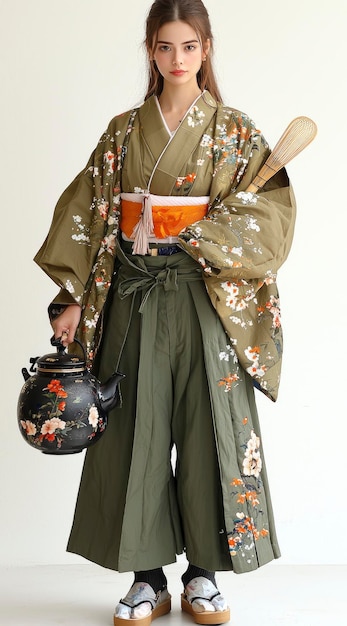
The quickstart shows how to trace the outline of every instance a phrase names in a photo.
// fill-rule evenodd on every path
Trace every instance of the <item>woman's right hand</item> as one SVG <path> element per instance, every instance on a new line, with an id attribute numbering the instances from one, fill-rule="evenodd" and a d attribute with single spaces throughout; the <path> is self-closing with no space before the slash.
<path id="1" fill-rule="evenodd" d="M 55 338 L 62 338 L 61 343 L 65 346 L 70 345 L 68 344 L 73 343 L 77 328 L 80 321 L 81 315 L 81 307 L 77 304 L 72 304 L 67 306 L 65 310 L 50 323 L 53 329 Z"/>

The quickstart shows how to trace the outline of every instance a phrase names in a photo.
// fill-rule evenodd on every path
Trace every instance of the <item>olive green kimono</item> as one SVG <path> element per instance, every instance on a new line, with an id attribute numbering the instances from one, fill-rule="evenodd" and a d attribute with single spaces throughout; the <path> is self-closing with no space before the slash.
<path id="1" fill-rule="evenodd" d="M 252 570 L 279 556 L 254 398 L 253 384 L 275 401 L 279 384 L 282 342 L 276 274 L 290 250 L 295 216 L 295 201 L 284 169 L 256 196 L 245 191 L 269 153 L 267 144 L 247 115 L 217 104 L 206 91 L 192 106 L 175 134 L 170 136 L 155 98 L 151 98 L 139 109 L 114 119 L 101 139 L 88 164 L 63 195 L 56 208 L 50 232 L 35 260 L 63 289 L 50 309 L 54 312 L 69 302 L 80 302 L 83 308 L 80 331 L 92 360 L 106 324 L 98 358 L 100 378 L 106 376 L 114 366 L 127 366 L 123 407 L 112 412 L 108 429 L 98 444 L 87 452 L 73 527 L 68 549 L 108 567 L 122 571 L 153 568 L 171 562 L 186 546 L 188 558 L 209 569 L 231 569 L 239 573 Z M 155 260 L 124 253 L 117 241 L 121 204 L 120 193 L 147 190 L 150 182 L 150 192 L 157 195 L 210 196 L 208 216 L 180 232 L 181 253 Z M 174 441 L 188 462 L 186 422 L 192 417 L 191 480 L 184 486 L 189 466 L 179 465 L 175 479 L 170 469 L 169 456 L 171 440 L 152 437 L 161 421 L 156 403 L 161 393 L 148 394 L 154 380 L 158 391 L 162 364 L 158 355 L 168 351 L 158 344 L 158 336 L 165 342 L 165 333 L 193 346 L 176 362 L 177 349 L 169 357 L 177 396 L 191 386 L 183 417 L 170 396 L 171 390 L 165 373 L 162 380 L 172 415 L 167 415 Z M 198 445 L 196 407 L 192 407 L 194 394 L 200 404 L 202 441 Z M 190 508 L 195 507 L 194 520 L 208 511 L 206 522 L 189 527 Z M 162 312 L 172 302 L 172 316 L 166 315 L 166 330 L 160 333 Z M 181 369 L 186 370 L 186 361 L 199 364 L 183 381 Z M 208 460 L 205 467 L 199 460 L 202 451 Z M 112 279 L 116 254 L 116 276 Z M 148 354 L 155 365 L 149 368 Z M 191 328 L 186 336 L 188 320 Z"/>

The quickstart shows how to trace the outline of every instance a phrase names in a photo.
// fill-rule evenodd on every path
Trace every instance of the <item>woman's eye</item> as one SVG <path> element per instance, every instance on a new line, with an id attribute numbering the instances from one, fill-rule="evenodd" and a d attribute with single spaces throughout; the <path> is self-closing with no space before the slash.
<path id="1" fill-rule="evenodd" d="M 189 45 L 185 48 L 189 51 L 194 51 L 196 48 L 197 47 L 193 45 Z"/>
<path id="2" fill-rule="evenodd" d="M 171 48 L 167 45 L 161 45 L 159 48 L 160 51 L 169 51 L 170 49 Z"/>

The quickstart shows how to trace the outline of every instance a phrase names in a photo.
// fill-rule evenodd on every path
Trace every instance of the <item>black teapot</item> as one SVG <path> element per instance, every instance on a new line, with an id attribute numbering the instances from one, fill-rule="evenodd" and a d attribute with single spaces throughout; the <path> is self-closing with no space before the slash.
<path id="1" fill-rule="evenodd" d="M 51 338 L 51 344 L 57 348 L 57 352 L 30 359 L 32 377 L 26 368 L 21 369 L 25 382 L 20 393 L 17 410 L 18 423 L 21 433 L 29 445 L 45 453 L 59 455 L 79 452 L 98 441 L 106 429 L 108 412 L 119 404 L 120 399 L 119 384 L 124 375 L 116 371 L 105 384 L 101 384 L 87 369 L 84 349 L 81 343 L 75 339 L 82 349 L 84 357 L 67 353 L 60 339 Z"/>

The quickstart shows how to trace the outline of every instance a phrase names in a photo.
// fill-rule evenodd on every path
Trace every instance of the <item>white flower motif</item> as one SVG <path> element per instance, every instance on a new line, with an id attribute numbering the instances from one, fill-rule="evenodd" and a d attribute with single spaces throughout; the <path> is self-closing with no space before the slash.
<path id="1" fill-rule="evenodd" d="M 248 346 L 248 347 L 244 352 L 247 359 L 251 361 L 255 362 L 259 360 L 259 352 L 258 350 L 253 348 L 250 346 Z"/>
<path id="2" fill-rule="evenodd" d="M 260 232 L 260 228 L 258 224 L 257 225 L 257 220 L 253 217 L 249 215 L 248 214 L 246 223 L 247 225 L 247 229 L 254 230 L 257 232 Z"/>
<path id="3" fill-rule="evenodd" d="M 93 317 L 94 318 L 89 319 L 86 317 L 84 317 L 84 322 L 87 328 L 96 328 L 97 323 L 99 318 L 99 313 L 97 312 L 96 311 Z"/>
<path id="4" fill-rule="evenodd" d="M 236 325 L 240 325 L 241 327 L 245 327 L 245 325 L 240 318 L 234 316 L 230 316 L 229 319 Z"/>
<path id="5" fill-rule="evenodd" d="M 26 420 L 27 421 L 21 420 L 21 423 L 20 421 L 22 428 L 27 432 L 25 433 L 29 436 L 33 436 L 36 434 L 37 430 L 36 425 L 31 422 L 32 421 Z"/>
<path id="6" fill-rule="evenodd" d="M 276 280 L 277 276 L 278 275 L 270 270 L 269 269 L 266 273 L 266 276 L 264 281 L 266 285 L 270 285 L 274 283 Z"/>
<path id="7" fill-rule="evenodd" d="M 91 426 L 95 429 L 97 428 L 98 424 L 99 415 L 97 407 L 94 405 L 92 405 L 89 410 L 88 421 Z"/>
<path id="8" fill-rule="evenodd" d="M 260 446 L 260 437 L 258 437 L 254 431 L 253 429 L 251 432 L 251 437 L 248 442 L 247 445 L 247 449 L 252 455 L 258 453 Z"/>
<path id="9" fill-rule="evenodd" d="M 68 292 L 72 294 L 76 291 L 75 290 L 73 286 L 71 281 L 69 280 L 67 280 L 65 284 L 65 287 Z"/>
<path id="10" fill-rule="evenodd" d="M 250 456 L 247 456 L 243 461 L 243 473 L 247 476 L 252 476 L 259 477 L 262 467 L 262 462 L 260 458 L 256 459 Z"/>
<path id="11" fill-rule="evenodd" d="M 103 239 L 102 244 L 103 249 L 105 249 L 109 253 L 113 255 L 114 254 L 116 239 L 114 234 L 110 234 Z M 101 249 L 99 253 L 101 253 L 102 249 Z"/>
<path id="12" fill-rule="evenodd" d="M 240 257 L 242 256 L 243 252 L 243 251 L 242 247 L 233 247 L 231 251 L 234 254 Z"/>
<path id="13" fill-rule="evenodd" d="M 222 283 L 221 284 L 221 288 L 222 286 L 223 290 L 232 295 L 237 296 L 239 293 L 239 289 L 236 284 L 230 281 L 226 281 Z"/>
<path id="14" fill-rule="evenodd" d="M 237 301 L 235 296 L 234 296 L 230 294 L 226 298 L 226 306 L 235 310 Z"/>
<path id="15" fill-rule="evenodd" d="M 254 193 L 250 192 L 247 192 L 241 191 L 236 194 L 236 198 L 240 199 L 243 205 L 256 205 L 258 197 Z"/>
<path id="16" fill-rule="evenodd" d="M 84 233 L 80 233 L 79 235 L 75 234 L 71 237 L 74 241 L 81 242 L 89 243 L 90 241 L 90 240 L 89 236 L 85 235 Z"/>
<path id="17" fill-rule="evenodd" d="M 247 373 L 251 375 L 252 377 L 256 376 L 258 377 L 262 377 L 264 376 L 266 371 L 266 367 L 264 365 L 260 366 L 258 361 L 256 361 L 256 362 L 247 368 L 246 369 Z"/>
<path id="18" fill-rule="evenodd" d="M 98 204 L 98 208 L 100 216 L 105 220 L 106 216 L 107 218 L 107 214 L 109 207 L 109 203 L 104 199 L 102 199 Z"/>
<path id="19" fill-rule="evenodd" d="M 41 434 L 53 434 L 57 429 L 64 430 L 66 423 L 65 421 L 61 420 L 58 418 L 53 418 L 45 421 L 41 428 Z"/>
<path id="20" fill-rule="evenodd" d="M 204 112 L 199 110 L 197 106 L 195 106 L 190 109 L 188 118 L 188 125 L 192 127 L 195 127 L 196 125 L 200 125 L 203 123 L 203 119 L 205 116 Z"/>
<path id="21" fill-rule="evenodd" d="M 201 143 L 200 142 L 201 147 L 211 147 L 212 143 L 213 145 L 213 141 L 212 137 L 206 134 L 204 134 L 202 138 Z"/>
<path id="22" fill-rule="evenodd" d="M 243 471 L 246 476 L 252 476 L 259 477 L 260 472 L 262 468 L 262 462 L 260 454 L 260 439 L 252 429 L 251 434 L 251 438 L 249 439 L 245 453 L 245 457 L 243 461 Z"/>
<path id="23" fill-rule="evenodd" d="M 225 360 L 223 361 L 229 362 L 231 359 L 236 365 L 238 362 L 238 360 L 236 352 L 234 348 L 237 344 L 237 340 L 232 340 L 232 343 L 227 345 L 226 346 L 225 350 L 220 352 L 219 355 L 220 360 Z"/>
<path id="24" fill-rule="evenodd" d="M 77 234 L 75 233 L 71 236 L 72 240 L 76 241 L 79 243 L 89 243 L 90 239 L 88 234 L 85 234 L 86 226 L 82 223 L 82 219 L 80 215 L 73 215 L 73 220 L 78 232 Z"/>
<path id="25" fill-rule="evenodd" d="M 114 153 L 109 150 L 103 155 L 104 159 L 104 162 L 108 167 L 107 171 L 107 175 L 112 175 L 114 171 L 115 165 L 115 157 Z"/>

